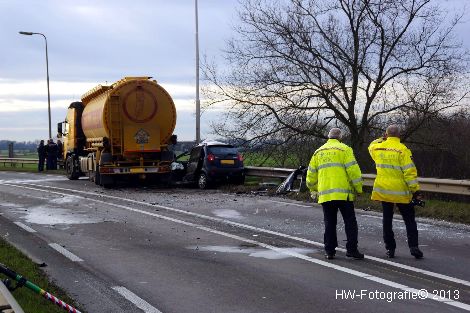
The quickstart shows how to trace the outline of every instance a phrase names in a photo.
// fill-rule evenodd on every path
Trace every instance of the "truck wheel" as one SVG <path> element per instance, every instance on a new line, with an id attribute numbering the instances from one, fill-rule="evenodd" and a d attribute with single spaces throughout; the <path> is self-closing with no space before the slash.
<path id="1" fill-rule="evenodd" d="M 209 185 L 208 179 L 206 174 L 201 172 L 198 178 L 198 187 L 201 189 L 207 189 Z"/>
<path id="2" fill-rule="evenodd" d="M 74 165 L 74 161 L 73 156 L 68 156 L 66 160 L 66 175 L 69 180 L 75 180 L 79 178 L 79 174 L 76 170 Z"/>

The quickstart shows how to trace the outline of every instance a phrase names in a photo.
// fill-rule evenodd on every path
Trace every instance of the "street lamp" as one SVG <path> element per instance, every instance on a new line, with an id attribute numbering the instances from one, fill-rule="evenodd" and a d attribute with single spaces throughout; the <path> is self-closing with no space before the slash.
<path id="1" fill-rule="evenodd" d="M 41 33 L 20 31 L 19 34 L 32 36 L 30 35 L 39 35 L 43 36 L 45 40 L 46 58 L 46 63 L 47 81 L 48 101 L 48 113 L 49 131 L 49 138 L 52 138 L 51 125 L 51 117 L 50 98 L 49 79 L 48 60 L 48 56 L 47 39 L 45 35 Z"/>
<path id="2" fill-rule="evenodd" d="M 200 109 L 199 88 L 199 52 L 198 19 L 198 0 L 195 0 L 195 25 L 196 31 L 195 35 L 196 43 L 196 143 L 197 145 L 200 141 Z"/>

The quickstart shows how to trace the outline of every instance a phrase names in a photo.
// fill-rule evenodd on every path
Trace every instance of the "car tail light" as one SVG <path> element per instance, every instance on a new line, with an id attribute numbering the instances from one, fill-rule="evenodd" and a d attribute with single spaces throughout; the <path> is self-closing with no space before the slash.
<path id="1" fill-rule="evenodd" d="M 207 156 L 207 160 L 211 163 L 215 161 L 215 156 L 212 154 L 208 154 Z"/>
<path id="2" fill-rule="evenodd" d="M 238 160 L 241 162 L 243 161 L 243 157 L 239 152 L 237 155 Z"/>

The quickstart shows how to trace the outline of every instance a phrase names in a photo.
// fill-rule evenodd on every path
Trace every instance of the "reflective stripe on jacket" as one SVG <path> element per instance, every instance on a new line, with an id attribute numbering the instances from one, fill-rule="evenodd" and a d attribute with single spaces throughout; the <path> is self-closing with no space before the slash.
<path id="1" fill-rule="evenodd" d="M 352 149 L 348 146 L 340 142 L 336 139 L 330 139 L 315 152 L 312 157 L 308 168 L 306 182 L 308 188 L 312 191 L 319 192 L 318 203 L 321 203 L 334 200 L 354 200 L 355 196 L 355 192 L 362 193 L 362 178 L 361 171 L 355 159 Z"/>
<path id="2" fill-rule="evenodd" d="M 382 138 L 374 140 L 369 146 L 369 153 L 376 164 L 377 176 L 374 183 L 371 199 L 381 201 L 396 203 L 410 203 L 413 193 L 419 190 L 419 185 L 417 179 L 417 170 L 413 161 L 411 151 L 405 145 L 401 143 L 399 137 L 388 137 L 385 141 Z"/>

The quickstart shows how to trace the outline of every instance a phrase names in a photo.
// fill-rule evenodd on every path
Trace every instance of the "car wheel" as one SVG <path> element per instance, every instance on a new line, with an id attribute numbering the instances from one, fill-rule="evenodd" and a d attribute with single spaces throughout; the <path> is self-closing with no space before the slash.
<path id="1" fill-rule="evenodd" d="M 199 176 L 198 181 L 198 187 L 201 189 L 207 189 L 209 184 L 208 181 L 207 175 L 205 173 L 201 173 Z"/>

